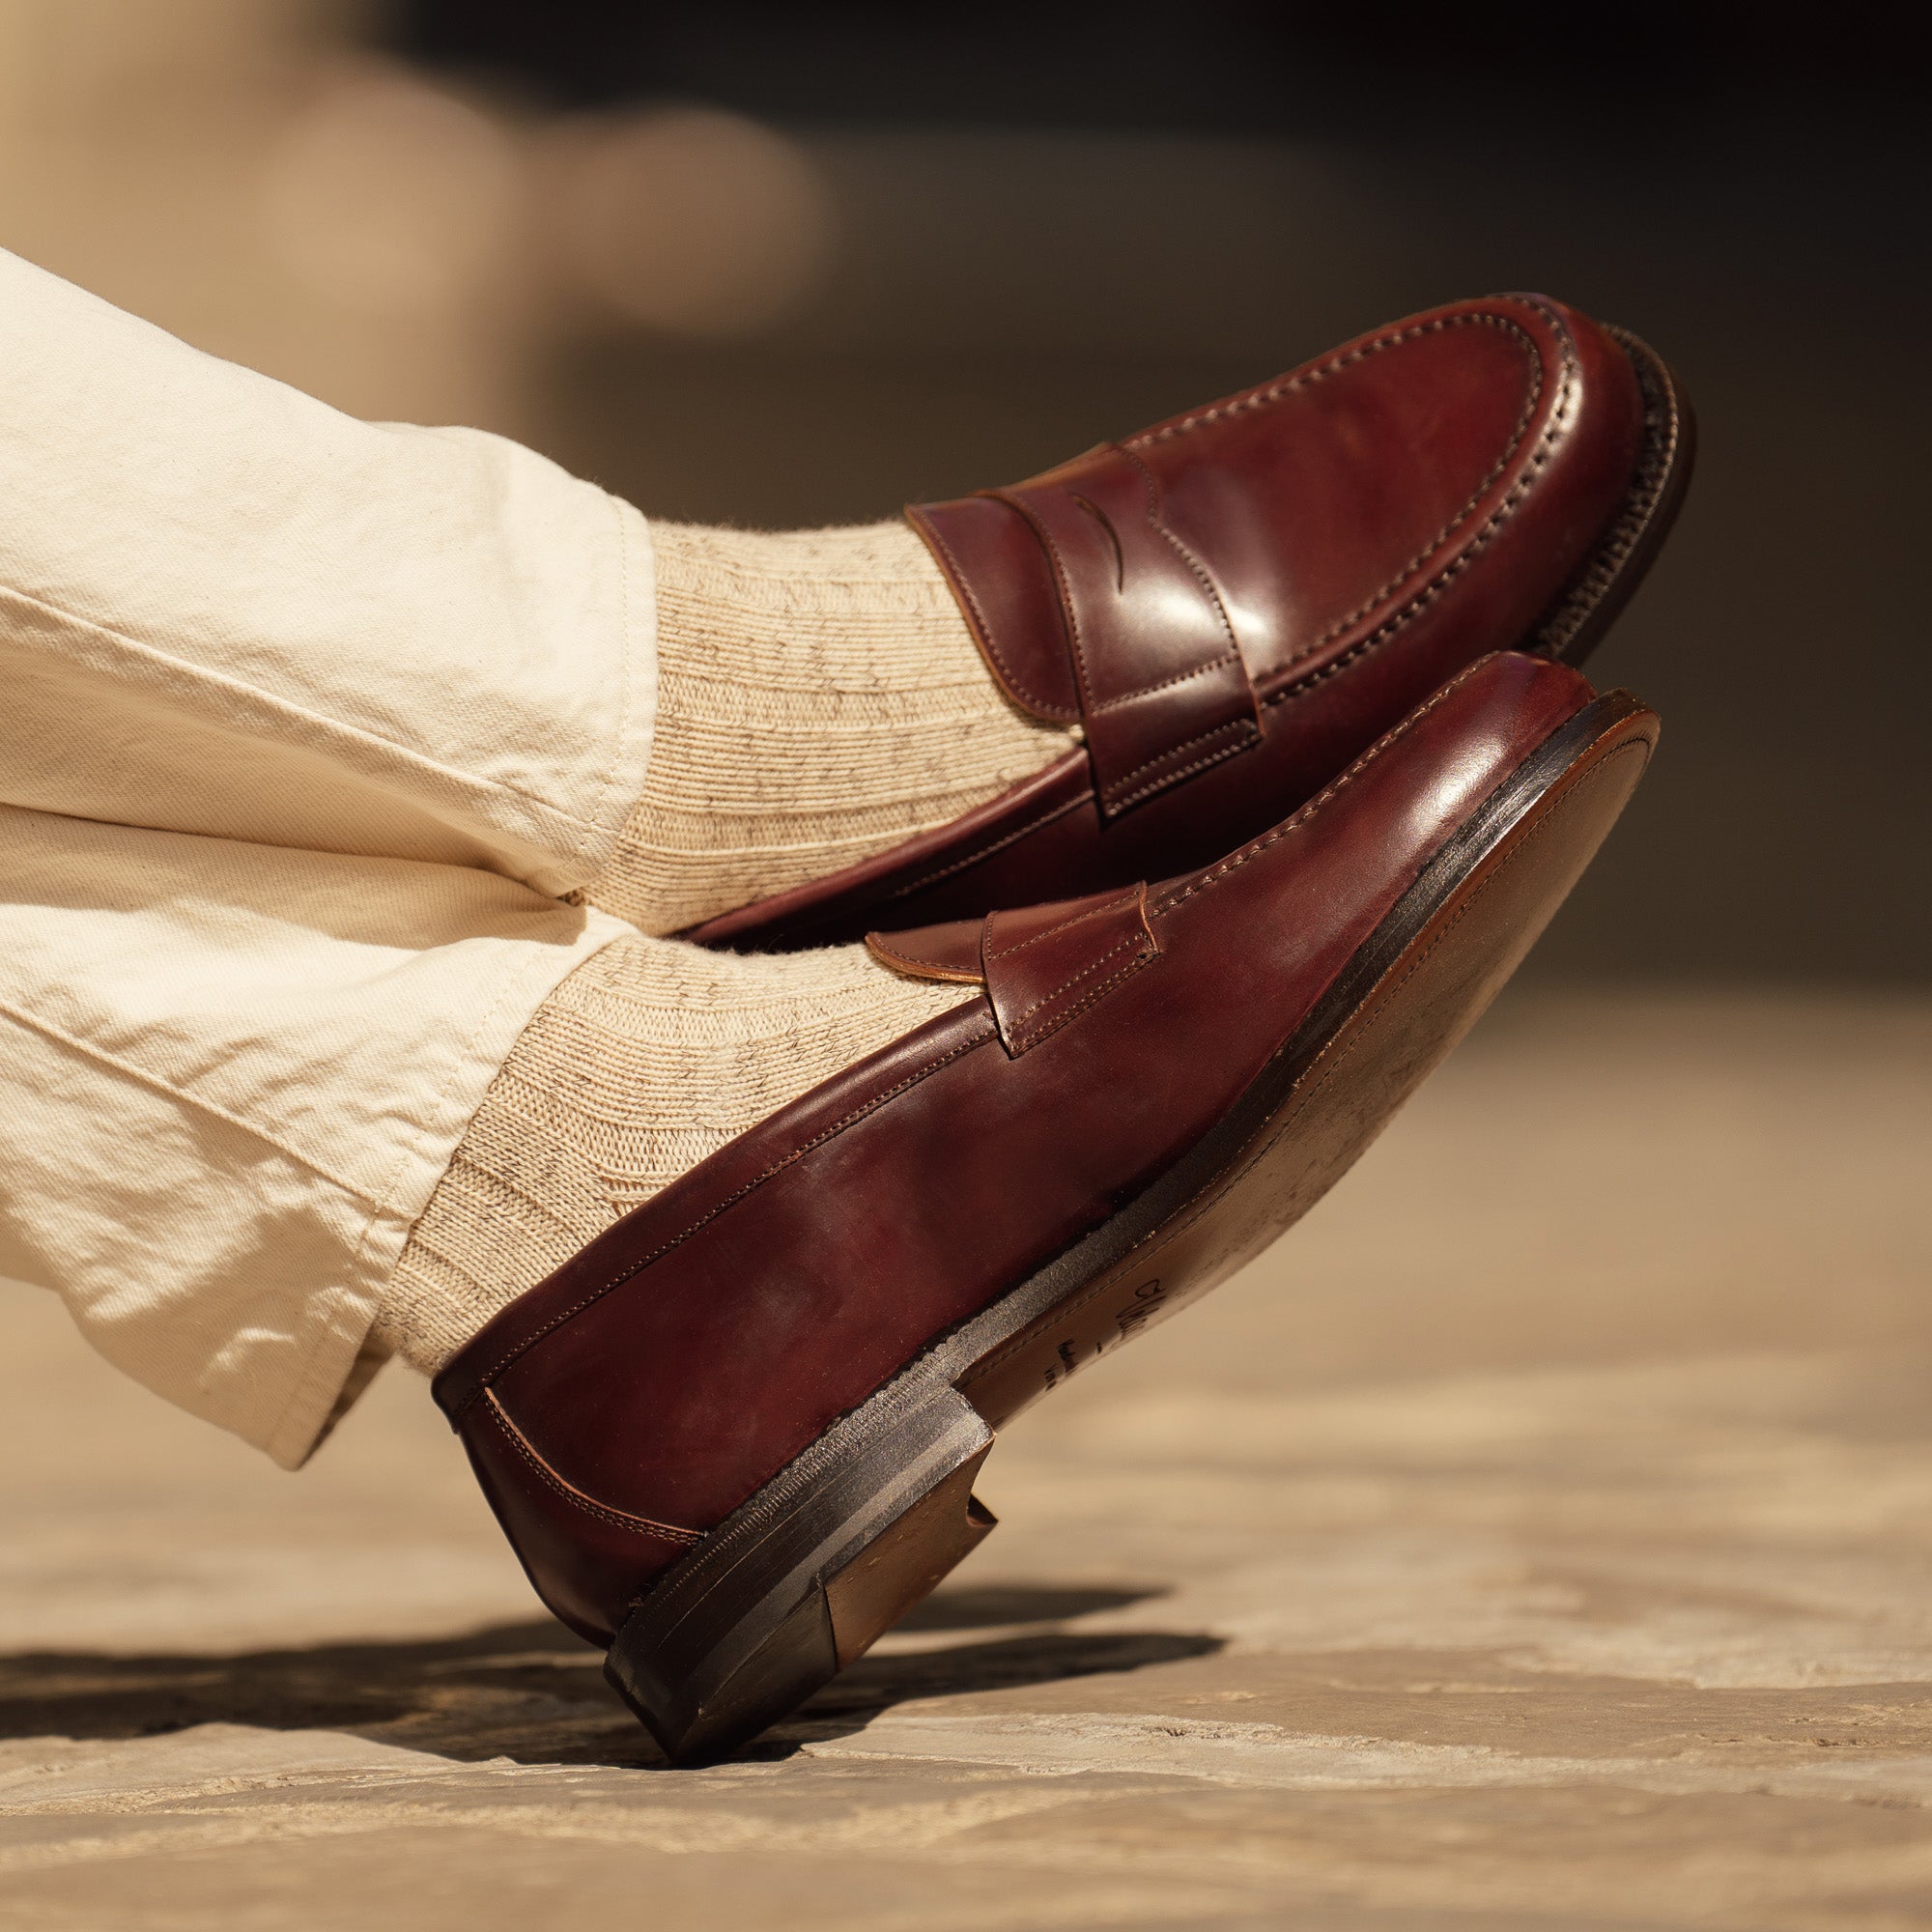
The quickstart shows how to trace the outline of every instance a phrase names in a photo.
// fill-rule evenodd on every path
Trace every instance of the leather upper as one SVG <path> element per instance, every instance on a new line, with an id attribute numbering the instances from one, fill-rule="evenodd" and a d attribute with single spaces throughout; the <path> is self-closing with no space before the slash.
<path id="1" fill-rule="evenodd" d="M 939 554 L 975 620 L 981 647 L 1009 695 L 1037 715 L 1082 724 L 1101 812 L 1111 816 L 1214 762 L 1255 746 L 1263 735 L 1262 709 L 1242 643 L 1248 613 L 1231 606 L 1200 543 L 1190 543 L 1176 527 L 1179 506 L 1155 463 L 1163 451 L 1111 443 L 1025 484 L 959 503 L 915 507 L 908 516 Z M 1041 561 L 1051 570 L 1054 601 L 1018 622 L 1006 607 L 1012 591 L 1037 582 Z M 1016 573 L 1009 568 L 1013 518 L 1021 519 L 1039 554 Z"/>
<path id="2" fill-rule="evenodd" d="M 1504 653 L 1474 666 L 1293 815 L 1208 867 L 1155 885 L 874 942 L 901 969 L 958 982 L 963 1003 L 772 1115 L 620 1221 L 487 1325 L 437 1378 L 436 1391 L 542 1597 L 574 1629 L 602 1641 L 651 1578 L 942 1331 L 984 1307 L 1165 1172 L 1228 1112 L 1427 862 L 1532 750 L 1593 696 L 1580 675 L 1547 661 Z"/>
<path id="3" fill-rule="evenodd" d="M 1151 963 L 1161 948 L 1147 912 L 1148 887 L 1141 884 L 1077 900 L 992 914 L 982 921 L 957 922 L 906 934 L 868 934 L 867 947 L 879 960 L 914 977 L 981 984 L 1007 1052 L 1016 1058 L 1078 1016 L 1123 979 Z"/>
<path id="4" fill-rule="evenodd" d="M 1631 489 L 1643 444 L 1643 399 L 1629 356 L 1585 315 L 1548 298 L 1516 294 L 1447 306 L 1380 329 L 1281 378 L 1099 447 L 1022 483 L 906 512 L 947 575 L 991 670 L 1014 702 L 1041 718 L 1082 726 L 1085 746 L 990 805 L 888 853 L 692 930 L 699 943 L 778 949 L 829 942 L 1179 873 L 1254 836 L 1316 791 L 1409 709 L 1480 655 L 1527 639 L 1590 560 Z"/>

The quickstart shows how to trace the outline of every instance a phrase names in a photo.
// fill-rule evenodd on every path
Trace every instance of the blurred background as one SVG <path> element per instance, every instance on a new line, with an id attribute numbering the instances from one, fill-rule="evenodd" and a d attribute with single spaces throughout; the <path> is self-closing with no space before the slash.
<path id="1" fill-rule="evenodd" d="M 253 364 L 361 415 L 471 422 L 516 435 L 659 515 L 772 526 L 862 519 L 1027 473 L 1106 437 L 1276 372 L 1407 310 L 1498 288 L 1543 288 L 1643 333 L 1685 374 L 1703 421 L 1701 471 L 1674 544 L 1593 670 L 1642 691 L 1666 716 L 1665 753 L 1615 840 L 1531 965 L 1542 978 L 1915 983 L 1928 963 L 1924 718 L 1932 691 L 1918 605 L 1926 511 L 1925 248 L 1909 241 L 1927 184 L 1914 57 L 1886 15 L 1835 9 L 1830 37 L 1788 38 L 1762 8 L 1635 4 L 1561 22 L 1548 8 L 1197 4 L 955 10 L 461 0 L 0 0 L 0 242 L 210 350 Z"/>

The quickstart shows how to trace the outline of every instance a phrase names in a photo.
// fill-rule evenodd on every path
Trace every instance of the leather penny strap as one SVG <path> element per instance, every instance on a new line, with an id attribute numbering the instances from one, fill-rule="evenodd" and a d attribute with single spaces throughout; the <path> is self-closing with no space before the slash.
<path id="1" fill-rule="evenodd" d="M 1261 710 L 1223 598 L 1199 555 L 1163 523 L 1156 480 L 1129 450 L 1110 443 L 1026 483 L 950 504 L 923 505 L 909 513 L 952 577 L 997 675 L 1019 701 L 1046 716 L 1077 715 L 1084 731 L 1100 810 L 1110 817 L 1261 740 Z M 1065 667 L 1042 663 L 1037 610 L 1029 610 L 1005 585 L 988 581 L 1011 564 L 1010 535 L 986 521 L 994 504 L 1023 517 L 1050 567 Z"/>
<path id="2" fill-rule="evenodd" d="M 866 942 L 873 955 L 898 972 L 923 979 L 983 985 L 1008 1055 L 1016 1059 L 1097 1004 L 1117 985 L 1151 962 L 1161 950 L 1147 917 L 1145 883 L 1077 898 L 898 933 L 869 933 Z"/>

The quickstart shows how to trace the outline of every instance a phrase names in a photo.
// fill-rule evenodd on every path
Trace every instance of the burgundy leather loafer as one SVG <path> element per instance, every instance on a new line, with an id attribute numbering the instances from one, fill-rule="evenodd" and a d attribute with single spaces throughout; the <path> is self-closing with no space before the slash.
<path id="1" fill-rule="evenodd" d="M 1692 420 L 1678 384 L 1644 344 L 1553 300 L 1520 294 L 1448 306 L 1388 327 L 1280 379 L 1105 445 L 1019 485 L 906 512 L 946 572 L 993 672 L 1016 704 L 1042 718 L 1082 726 L 1085 746 L 987 806 L 874 858 L 692 927 L 686 938 L 737 950 L 792 950 L 1162 877 L 1204 865 L 1284 817 L 1445 680 L 1485 653 L 1511 647 L 1579 663 L 1625 604 L 1666 534 L 1690 477 Z"/>
<path id="2" fill-rule="evenodd" d="M 992 1525 L 970 1488 L 999 1426 L 1078 1368 L 1161 1321 L 1260 1252 L 1320 1197 L 1488 1003 L 1568 891 L 1635 784 L 1657 735 L 1654 713 L 1545 659 L 1500 653 L 1472 666 L 1292 817 L 1204 870 L 1048 906 L 875 939 L 874 950 L 901 971 L 959 981 L 965 1002 L 773 1115 L 619 1222 L 487 1325 L 435 1385 L 538 1593 L 567 1625 L 609 1650 L 610 1678 L 675 1760 L 726 1752 L 798 1705 L 914 1605 Z"/>

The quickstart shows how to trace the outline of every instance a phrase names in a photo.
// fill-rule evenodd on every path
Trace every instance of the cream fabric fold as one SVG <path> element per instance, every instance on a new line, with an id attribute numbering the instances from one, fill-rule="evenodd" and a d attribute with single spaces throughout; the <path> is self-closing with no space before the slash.
<path id="1" fill-rule="evenodd" d="M 0 260 L 0 1272 L 60 1292 L 88 1339 L 140 1381 L 294 1465 L 309 1453 L 352 1381 L 384 1280 L 514 1039 L 563 975 L 628 927 L 557 897 L 596 877 L 643 785 L 656 670 L 649 533 L 638 513 L 519 446 L 477 432 L 360 424 L 265 378 L 207 356 L 10 255 Z"/>
<path id="2" fill-rule="evenodd" d="M 10 254 L 0 258 L 0 802 L 101 820 L 339 852 L 484 866 L 560 895 L 601 871 L 643 782 L 654 694 L 652 559 L 648 530 L 639 512 L 519 445 L 476 430 L 363 424 L 268 378 L 207 355 Z"/>

